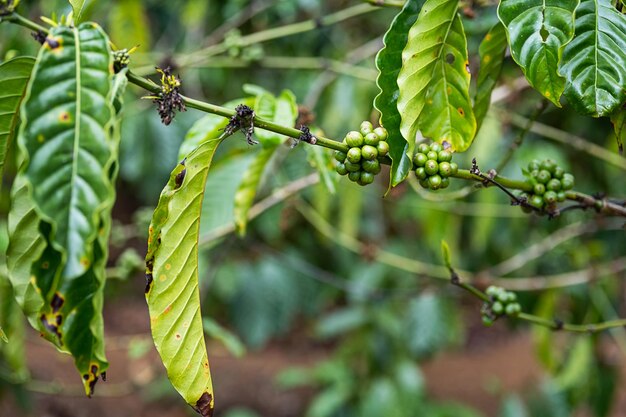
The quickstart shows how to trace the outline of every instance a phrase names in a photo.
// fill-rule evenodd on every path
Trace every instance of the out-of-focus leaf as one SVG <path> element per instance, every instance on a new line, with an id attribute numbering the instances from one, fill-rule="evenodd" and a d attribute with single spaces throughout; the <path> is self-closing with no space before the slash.
<path id="1" fill-rule="evenodd" d="M 559 361 L 557 356 L 557 352 L 553 349 L 554 343 L 554 337 L 555 333 L 552 330 L 542 326 L 534 326 L 532 329 L 533 341 L 535 345 L 536 353 L 537 357 L 549 371 L 554 371 Z M 541 317 L 553 317 L 555 312 L 557 297 L 555 291 L 549 291 L 542 294 L 537 307 L 535 313 Z"/>
<path id="2" fill-rule="evenodd" d="M 340 336 L 346 333 L 366 324 L 369 318 L 366 310 L 358 306 L 343 309 L 339 311 L 330 314 L 321 319 L 316 326 L 316 333 L 319 337 L 328 338 Z"/>
<path id="3" fill-rule="evenodd" d="M 339 177 L 337 176 L 333 166 L 333 152 L 329 152 L 329 150 L 318 146 L 306 146 L 304 147 L 309 164 L 316 169 L 320 176 L 320 181 L 324 186 L 327 193 L 332 194 L 336 194 L 336 188 Z M 312 129 L 312 133 L 315 135 L 323 135 L 319 129 Z"/>
<path id="4" fill-rule="evenodd" d="M 408 346 L 412 353 L 419 356 L 429 355 L 443 347 L 458 340 L 459 336 L 459 329 L 458 318 L 455 314 L 453 309 L 450 308 L 441 297 L 431 293 L 425 293 L 410 302 L 408 307 L 405 334 Z"/>
<path id="5" fill-rule="evenodd" d="M 579 336 L 576 341 L 569 354 L 566 363 L 564 367 L 554 379 L 554 383 L 560 388 L 565 391 L 582 385 L 588 386 L 588 378 L 593 361 L 593 343 L 590 337 L 586 336 Z"/>
<path id="6" fill-rule="evenodd" d="M 506 397 L 503 402 L 500 410 L 497 417 L 528 417 L 527 411 L 523 403 L 519 397 L 515 394 L 511 394 Z"/>
<path id="7" fill-rule="evenodd" d="M 156 347 L 166 368 L 171 383 L 187 402 L 203 416 L 211 416 L 215 405 L 203 330 L 198 285 L 198 242 L 201 212 L 206 180 L 214 153 L 222 139 L 207 140 L 188 155 L 172 172 L 169 180 L 162 193 L 151 223 L 146 260 L 147 285 L 146 294 L 150 315 L 151 330 Z M 212 190 L 205 190 L 210 194 Z"/>
<path id="8" fill-rule="evenodd" d="M 308 409 L 305 415 L 307 417 L 329 417 L 335 414 L 349 399 L 351 393 L 342 386 L 331 386 L 315 396 Z"/>
<path id="9" fill-rule="evenodd" d="M 246 354 L 246 350 L 245 346 L 237 336 L 220 325 L 214 320 L 205 316 L 203 319 L 203 327 L 205 332 L 208 336 L 221 342 L 228 351 L 236 357 L 240 358 Z"/>
<path id="10" fill-rule="evenodd" d="M 73 18 L 75 25 L 79 25 L 82 15 L 83 9 L 85 5 L 85 0 L 69 0 L 70 5 L 71 4 L 73 11 L 72 16 L 73 14 Z"/>
<path id="11" fill-rule="evenodd" d="M 0 310 L 0 334 L 1 340 L 6 343 L 0 343 L 0 356 L 6 364 L 11 372 L 13 377 L 13 382 L 21 382 L 27 380 L 29 373 L 26 363 L 25 350 L 24 344 L 25 334 L 24 317 L 20 310 L 19 306 L 15 301 L 10 283 L 6 276 L 2 275 L 0 277 Z M 5 330 L 10 335 L 10 341 L 5 334 Z"/>
<path id="12" fill-rule="evenodd" d="M 452 268 L 450 252 L 450 250 L 449 246 L 445 240 L 442 240 L 441 244 L 442 254 L 445 266 L 448 268 Z"/>
<path id="13" fill-rule="evenodd" d="M 624 145 L 623 145 L 626 140 L 626 109 L 622 108 L 611 115 L 611 121 L 613 125 L 617 143 L 619 153 L 622 155 L 624 154 Z"/>
<path id="14" fill-rule="evenodd" d="M 398 390 L 391 380 L 384 378 L 372 380 L 371 384 L 367 390 L 363 400 L 360 405 L 360 412 L 357 414 L 362 417 L 374 417 L 378 416 L 395 417 L 400 417 L 405 415 L 401 406 Z"/>
<path id="15" fill-rule="evenodd" d="M 130 48 L 135 46 L 139 46 L 143 52 L 148 52 L 150 47 L 150 29 L 149 24 L 143 4 L 140 0 L 115 0 L 111 6 L 111 11 L 109 15 L 110 27 L 110 36 L 113 42 L 120 48 Z"/>
<path id="16" fill-rule="evenodd" d="M 511 0 L 502 0 L 498 8 L 498 16 L 506 28 L 511 48 L 511 55 L 520 66 L 531 86 L 559 107 L 561 107 L 559 100 L 565 88 L 565 79 L 558 72 L 558 67 L 563 49 L 572 39 L 574 35 L 574 14 L 580 0 L 533 0 L 529 1 Z"/>
<path id="17" fill-rule="evenodd" d="M 623 69 L 626 65 L 626 16 L 620 13 L 614 8 L 609 0 L 582 0 L 576 10 L 575 31 L 574 39 L 567 45 L 563 51 L 559 72 L 565 76 L 567 80 L 565 95 L 571 106 L 579 113 L 591 115 L 595 117 L 609 115 L 626 102 L 626 74 Z"/>
<path id="18" fill-rule="evenodd" d="M 14 136 L 18 120 L 19 113 L 18 109 L 23 97 L 35 60 L 30 57 L 18 57 L 0 64 L 0 179 L 2 176 L 6 154 Z"/>
<path id="19" fill-rule="evenodd" d="M 397 104 L 399 88 L 396 80 L 403 64 L 402 52 L 407 42 L 409 30 L 416 20 L 425 0 L 408 0 L 401 11 L 394 19 L 389 29 L 383 38 L 384 48 L 380 50 L 376 58 L 376 63 L 379 73 L 377 82 L 380 92 L 376 98 L 374 104 L 376 108 L 381 114 L 380 122 L 387 130 L 389 135 L 387 140 L 390 146 L 390 151 L 389 155 L 392 160 L 390 187 L 396 186 L 406 178 L 412 166 L 411 160 L 415 141 L 405 139 L 400 131 L 401 117 Z"/>
<path id="20" fill-rule="evenodd" d="M 480 64 L 476 85 L 477 89 L 474 104 L 474 112 L 477 124 L 477 131 L 479 130 L 490 106 L 492 92 L 496 85 L 501 72 L 507 46 L 508 46 L 504 27 L 500 22 L 490 29 L 480 44 L 479 48 Z"/>
<path id="21" fill-rule="evenodd" d="M 410 143 L 415 141 L 418 130 L 426 137 L 440 143 L 447 140 L 454 151 L 463 152 L 471 145 L 476 132 L 476 123 L 469 95 L 470 77 L 468 62 L 467 43 L 462 22 L 457 13 L 458 1 L 452 0 L 428 0 L 424 5 L 417 20 L 410 30 L 407 43 L 402 54 L 403 64 L 397 79 L 400 90 L 397 105 L 402 120 L 400 127 L 403 136 Z"/>
<path id="22" fill-rule="evenodd" d="M 559 388 L 551 381 L 546 381 L 541 384 L 539 388 L 539 392 L 534 395 L 531 399 L 529 407 L 529 414 L 533 417 L 571 417 L 572 413 L 567 401 L 566 393 Z"/>
<path id="23" fill-rule="evenodd" d="M 262 177 L 266 167 L 277 149 L 278 145 L 268 146 L 257 153 L 245 172 L 235 195 L 234 215 L 236 228 L 240 236 L 244 236 L 246 231 L 248 212 L 253 203 Z"/>

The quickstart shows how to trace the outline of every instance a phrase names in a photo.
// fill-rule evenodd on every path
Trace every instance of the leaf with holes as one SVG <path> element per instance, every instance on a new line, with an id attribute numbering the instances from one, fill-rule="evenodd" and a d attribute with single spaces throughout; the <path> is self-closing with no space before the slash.
<path id="1" fill-rule="evenodd" d="M 498 23 L 490 29 L 482 41 L 479 47 L 480 65 L 477 80 L 477 89 L 474 104 L 474 111 L 478 131 L 488 111 L 490 104 L 492 92 L 497 83 L 502 67 L 506 49 L 508 45 L 505 30 L 502 24 Z"/>
<path id="2" fill-rule="evenodd" d="M 222 138 L 217 138 L 204 142 L 187 156 L 172 172 L 168 182 L 162 192 L 151 223 L 146 260 L 146 297 L 149 309 L 152 334 L 155 345 L 167 370 L 168 376 L 172 384 L 188 403 L 204 416 L 211 416 L 213 408 L 213 392 L 208 360 L 204 339 L 198 285 L 198 245 L 200 218 L 207 177 L 214 153 Z"/>
<path id="3" fill-rule="evenodd" d="M 375 107 L 381 114 L 380 122 L 387 130 L 389 135 L 387 141 L 390 147 L 389 155 L 392 160 L 390 186 L 394 187 L 403 181 L 410 171 L 414 142 L 406 140 L 402 135 L 400 131 L 401 116 L 396 105 L 399 93 L 399 88 L 396 81 L 402 65 L 402 52 L 407 42 L 409 29 L 415 22 L 424 1 L 420 0 L 408 0 L 401 11 L 394 19 L 383 40 L 385 46 L 381 49 L 376 58 L 376 65 L 379 71 L 377 82 L 380 92 L 374 102 Z"/>
<path id="4" fill-rule="evenodd" d="M 626 16 L 618 12 L 611 4 L 610 0 L 582 0 L 576 12 L 574 39 L 564 49 L 559 70 L 566 78 L 567 82 L 564 94 L 572 107 L 578 112 L 596 117 L 609 115 L 626 102 L 626 45 Z"/>
<path id="5" fill-rule="evenodd" d="M 63 277 L 76 277 L 85 273 L 94 260 L 92 248 L 98 232 L 100 214 L 115 195 L 109 174 L 114 158 L 114 142 L 113 138 L 114 110 L 110 100 L 112 73 L 112 62 L 107 37 L 99 27 L 92 23 L 84 23 L 77 28 L 61 27 L 52 28 L 47 41 L 40 51 L 22 108 L 23 123 L 19 140 L 26 162 L 22 169 L 27 181 L 33 184 L 33 200 L 42 218 L 52 226 L 50 241 L 64 256 Z"/>
<path id="6" fill-rule="evenodd" d="M 400 128 L 403 135 L 410 143 L 414 141 L 419 129 L 425 137 L 441 143 L 447 141 L 455 152 L 463 152 L 471 145 L 476 131 L 476 122 L 473 112 L 469 95 L 470 76 L 469 71 L 466 39 L 461 20 L 457 13 L 458 2 L 454 0 L 428 0 L 424 5 L 417 20 L 410 30 L 407 44 L 402 53 L 403 65 L 397 80 L 400 90 L 397 106 L 402 118 Z"/>
<path id="7" fill-rule="evenodd" d="M 566 80 L 559 74 L 558 69 L 563 49 L 572 39 L 574 35 L 574 15 L 580 0 L 502 0 L 498 8 L 498 15 L 501 21 L 505 25 L 511 47 L 511 54 L 513 58 L 520 66 L 531 86 L 559 107 L 561 107 L 559 100 L 565 88 Z"/>
<path id="8" fill-rule="evenodd" d="M 266 167 L 277 149 L 277 145 L 270 147 L 266 147 L 260 150 L 256 155 L 254 159 L 245 172 L 242 180 L 238 188 L 234 198 L 234 216 L 236 228 L 240 236 L 245 236 L 248 212 L 254 200 L 262 177 Z"/>
<path id="9" fill-rule="evenodd" d="M 19 113 L 18 109 L 23 97 L 35 60 L 30 57 L 19 57 L 0 64 L 0 177 L 2 176 L 6 154 L 8 148 L 15 133 Z"/>

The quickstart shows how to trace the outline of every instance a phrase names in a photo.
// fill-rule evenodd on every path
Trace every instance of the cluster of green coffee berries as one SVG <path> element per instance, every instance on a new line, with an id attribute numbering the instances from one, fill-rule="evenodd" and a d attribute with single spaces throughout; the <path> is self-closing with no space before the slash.
<path id="1" fill-rule="evenodd" d="M 569 173 L 567 173 L 552 160 L 548 159 L 543 161 L 534 160 L 529 163 L 528 170 L 524 172 L 533 188 L 531 192 L 521 194 L 520 198 L 525 198 L 528 204 L 536 209 L 541 210 L 545 208 L 549 209 L 555 206 L 557 202 L 562 202 L 566 200 L 566 191 L 571 190 L 574 186 L 574 177 Z M 530 208 L 522 206 L 525 211 L 530 211 Z"/>
<path id="2" fill-rule="evenodd" d="M 387 142 L 388 132 L 382 127 L 378 127 L 374 129 L 372 123 L 365 121 L 360 124 L 360 131 L 350 131 L 346 136 L 343 141 L 349 148 L 347 153 L 339 151 L 334 155 L 338 163 L 335 168 L 340 175 L 347 175 L 350 180 L 363 186 L 372 183 L 375 177 L 381 170 L 381 165 L 377 158 L 387 155 L 389 151 L 389 146 Z"/>
<path id="3" fill-rule="evenodd" d="M 505 316 L 517 316 L 521 311 L 521 306 L 517 301 L 517 297 L 515 293 L 507 291 L 503 288 L 495 286 L 489 286 L 486 290 L 485 294 L 489 297 L 489 301 L 484 303 L 481 310 L 483 324 L 486 326 L 491 326 L 498 317 Z"/>
<path id="4" fill-rule="evenodd" d="M 418 146 L 418 151 L 413 158 L 413 162 L 415 169 L 415 173 L 421 186 L 433 190 L 444 189 L 448 187 L 450 183 L 449 177 L 458 173 L 458 167 L 456 163 L 452 162 L 452 153 L 444 148 L 441 144 L 435 142 L 430 144 L 423 143 Z"/>

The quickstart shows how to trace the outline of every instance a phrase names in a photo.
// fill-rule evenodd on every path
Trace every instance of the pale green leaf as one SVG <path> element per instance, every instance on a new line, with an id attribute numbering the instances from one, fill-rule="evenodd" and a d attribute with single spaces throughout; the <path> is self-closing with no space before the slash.
<path id="1" fill-rule="evenodd" d="M 146 297 L 149 309 L 151 328 L 154 342 L 173 386 L 189 404 L 205 417 L 211 415 L 214 407 L 213 391 L 203 331 L 198 284 L 198 242 L 201 213 L 206 181 L 213 156 L 221 138 L 205 141 L 174 169 L 162 193 L 151 223 L 146 259 L 147 275 Z M 212 190 L 206 190 L 210 196 Z"/>
<path id="2" fill-rule="evenodd" d="M 564 48 L 559 70 L 567 80 L 565 95 L 570 105 L 579 113 L 591 115 L 595 117 L 609 115 L 623 105 L 626 100 L 626 38 L 626 16 L 618 12 L 611 4 L 610 0 L 582 0 L 576 12 L 574 39 Z"/>
<path id="3" fill-rule="evenodd" d="M 474 104 L 474 112 L 477 124 L 477 131 L 479 130 L 490 106 L 492 92 L 496 85 L 501 72 L 507 46 L 508 46 L 504 27 L 500 22 L 490 29 L 482 41 L 479 47 L 480 65 L 476 84 L 477 88 Z"/>
<path id="4" fill-rule="evenodd" d="M 19 111 L 18 110 L 26 88 L 35 60 L 30 57 L 18 57 L 0 64 L 0 179 L 2 176 L 6 154 L 14 136 L 18 120 Z"/>
<path id="5" fill-rule="evenodd" d="M 376 65 L 379 72 L 377 82 L 380 92 L 375 100 L 374 105 L 381 114 L 380 123 L 387 129 L 389 136 L 387 140 L 390 147 L 389 155 L 392 160 L 390 179 L 390 187 L 394 187 L 403 181 L 410 172 L 414 141 L 407 141 L 402 135 L 400 131 L 401 116 L 397 106 L 397 102 L 399 91 L 398 85 L 396 80 L 403 64 L 402 52 L 407 42 L 409 29 L 416 21 L 424 0 L 408 0 L 401 11 L 394 19 L 383 40 L 385 46 L 378 52 L 376 59 Z"/>
<path id="6" fill-rule="evenodd" d="M 469 71 L 466 39 L 461 20 L 457 13 L 458 1 L 452 0 L 428 0 L 424 5 L 417 20 L 410 30 L 407 44 L 402 53 L 403 65 L 398 76 L 397 82 L 400 89 L 397 106 L 402 119 L 400 127 L 403 136 L 410 144 L 414 143 L 418 130 L 425 136 L 437 142 L 450 142 L 453 151 L 464 152 L 471 144 L 476 131 L 476 122 L 473 112 L 469 95 L 470 76 Z"/>
<path id="7" fill-rule="evenodd" d="M 563 49 L 572 39 L 574 35 L 574 14 L 580 0 L 502 0 L 498 8 L 498 16 L 506 28 L 513 58 L 520 66 L 531 86 L 559 107 L 561 106 L 559 100 L 565 88 L 565 79 L 557 72 Z"/>
<path id="8" fill-rule="evenodd" d="M 120 48 L 130 48 L 138 45 L 143 53 L 150 51 L 150 28 L 148 19 L 144 7 L 144 3 L 140 0 L 119 0 L 112 3 L 109 15 L 110 28 L 109 35 L 114 43 Z"/>
<path id="9" fill-rule="evenodd" d="M 278 145 L 264 147 L 256 154 L 252 162 L 248 167 L 244 174 L 241 182 L 234 197 L 234 216 L 236 228 L 240 236 L 244 236 L 246 232 L 246 227 L 248 219 L 248 212 L 251 207 L 255 197 L 265 169 L 278 147 Z"/>
<path id="10" fill-rule="evenodd" d="M 242 341 L 233 333 L 228 330 L 212 319 L 204 316 L 203 321 L 203 327 L 206 334 L 210 337 L 221 342 L 228 351 L 236 357 L 243 357 L 246 353 L 246 348 Z"/>
<path id="11" fill-rule="evenodd" d="M 73 11 L 72 16 L 73 14 L 73 18 L 75 25 L 79 25 L 82 15 L 83 9 L 85 5 L 85 0 L 69 0 L 70 5 L 71 4 Z"/>

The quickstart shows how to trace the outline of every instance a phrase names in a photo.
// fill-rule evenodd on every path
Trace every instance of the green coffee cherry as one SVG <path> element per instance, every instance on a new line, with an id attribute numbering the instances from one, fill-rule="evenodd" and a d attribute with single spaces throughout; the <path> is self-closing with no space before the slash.
<path id="1" fill-rule="evenodd" d="M 376 133 L 372 132 L 367 134 L 364 137 L 364 142 L 366 145 L 377 146 L 377 145 L 380 141 L 379 137 Z"/>
<path id="2" fill-rule="evenodd" d="M 552 179 L 547 182 L 546 186 L 547 190 L 552 191 L 556 191 L 554 192 L 560 191 L 561 187 L 561 181 L 555 178 Z"/>
<path id="3" fill-rule="evenodd" d="M 551 173 L 548 171 L 544 169 L 540 170 L 536 177 L 536 179 L 539 183 L 546 184 L 551 178 Z"/>
<path id="4" fill-rule="evenodd" d="M 553 191 L 548 191 L 544 194 L 543 199 L 546 204 L 555 204 L 557 201 L 557 193 Z"/>
<path id="5" fill-rule="evenodd" d="M 431 144 L 430 147 L 431 150 L 438 153 L 439 152 L 443 150 L 443 149 L 442 145 L 436 142 L 435 142 Z"/>
<path id="6" fill-rule="evenodd" d="M 430 146 L 424 143 L 420 143 L 422 144 L 418 145 L 418 152 L 421 153 L 425 154 L 430 151 Z"/>
<path id="7" fill-rule="evenodd" d="M 376 147 L 378 151 L 379 156 L 386 156 L 389 152 L 390 149 L 389 146 L 388 142 L 384 141 L 381 140 L 377 145 Z"/>
<path id="8" fill-rule="evenodd" d="M 544 205 L 544 201 L 541 195 L 534 195 L 529 199 L 528 204 L 540 210 L 541 209 L 542 209 Z"/>
<path id="9" fill-rule="evenodd" d="M 436 190 L 440 188 L 442 184 L 442 180 L 441 176 L 437 175 L 433 175 L 428 177 L 428 183 L 431 189 Z"/>
<path id="10" fill-rule="evenodd" d="M 386 141 L 388 137 L 388 133 L 387 130 L 381 127 L 378 127 L 374 129 L 374 133 L 379 137 L 380 141 Z"/>
<path id="11" fill-rule="evenodd" d="M 451 170 L 451 175 L 456 175 L 458 172 L 458 165 L 456 163 L 452 162 L 450 162 Z"/>
<path id="12" fill-rule="evenodd" d="M 504 312 L 504 306 L 501 302 L 497 301 L 492 304 L 492 310 L 495 314 L 500 315 Z"/>
<path id="13" fill-rule="evenodd" d="M 552 160 L 548 159 L 543 161 L 540 164 L 540 169 L 543 170 L 547 170 L 550 174 L 554 173 L 557 166 L 556 162 Z"/>
<path id="14" fill-rule="evenodd" d="M 377 158 L 378 154 L 376 147 L 369 145 L 364 145 L 361 149 L 362 158 L 366 160 L 373 160 Z"/>
<path id="15" fill-rule="evenodd" d="M 363 145 L 364 141 L 363 135 L 360 133 L 356 131 L 352 131 L 347 134 L 345 138 L 346 144 L 350 147 L 360 147 Z"/>
<path id="16" fill-rule="evenodd" d="M 428 175 L 426 172 L 424 167 L 420 167 L 415 170 L 416 175 L 419 180 L 423 180 L 427 179 Z"/>
<path id="17" fill-rule="evenodd" d="M 438 153 L 438 162 L 450 162 L 452 159 L 452 155 L 449 151 L 445 150 L 443 150 Z"/>
<path id="18" fill-rule="evenodd" d="M 418 167 L 423 167 L 426 163 L 428 161 L 428 157 L 423 153 L 417 153 L 414 157 L 413 161 L 415 166 Z"/>
<path id="19" fill-rule="evenodd" d="M 346 160 L 347 154 L 343 152 L 339 151 L 337 151 L 334 156 L 335 160 L 341 163 L 342 163 Z"/>
<path id="20" fill-rule="evenodd" d="M 426 155 L 429 160 L 434 160 L 436 163 L 438 160 L 438 153 L 434 151 L 429 151 Z"/>
<path id="21" fill-rule="evenodd" d="M 437 174 L 439 170 L 439 166 L 437 162 L 433 160 L 429 159 L 424 166 L 425 172 L 429 175 L 433 175 Z"/>
<path id="22" fill-rule="evenodd" d="M 440 189 L 444 189 L 448 187 L 449 187 L 450 183 L 450 179 L 446 177 L 442 177 L 441 184 L 441 185 Z"/>
<path id="23" fill-rule="evenodd" d="M 528 166 L 528 170 L 523 173 L 528 177 L 528 181 L 532 187 L 532 193 L 525 196 L 529 205 L 540 210 L 546 209 L 553 210 L 556 203 L 564 202 L 567 196 L 565 191 L 572 189 L 574 186 L 574 178 L 571 174 L 567 173 L 554 161 L 549 159 L 540 162 L 536 160 L 531 161 Z M 530 210 L 522 204 L 522 208 L 526 213 Z"/>
<path id="24" fill-rule="evenodd" d="M 533 189 L 533 193 L 537 195 L 542 195 L 545 193 L 546 189 L 545 185 L 540 183 L 538 183 L 534 185 Z"/>
<path id="25" fill-rule="evenodd" d="M 366 161 L 362 161 L 361 166 L 364 171 L 375 175 L 379 173 L 380 173 L 381 169 L 380 161 L 376 160 L 364 160 Z"/>
<path id="26" fill-rule="evenodd" d="M 361 172 L 359 182 L 358 180 L 359 185 L 366 185 L 370 184 L 374 182 L 375 174 L 368 172 L 363 172 L 365 171 Z"/>
<path id="27" fill-rule="evenodd" d="M 345 164 L 347 171 L 352 172 L 356 172 L 360 171 L 361 167 L 362 166 L 358 163 L 353 163 L 349 161 L 346 161 Z"/>
<path id="28" fill-rule="evenodd" d="M 363 121 L 360 126 L 360 131 L 363 136 L 368 135 L 366 134 L 372 133 L 374 129 L 372 123 L 368 121 Z"/>
<path id="29" fill-rule="evenodd" d="M 493 319 L 485 315 L 482 315 L 482 322 L 485 327 L 491 327 L 494 323 Z"/>
<path id="30" fill-rule="evenodd" d="M 348 173 L 348 177 L 350 180 L 351 181 L 356 182 L 360 180 L 361 176 L 361 171 L 353 171 Z"/>
<path id="31" fill-rule="evenodd" d="M 362 155 L 361 154 L 361 148 L 355 147 L 351 148 L 350 148 L 347 154 L 347 160 L 352 163 L 356 164 L 357 163 L 361 160 Z"/>
<path id="32" fill-rule="evenodd" d="M 452 170 L 451 166 L 449 162 L 440 162 L 438 166 L 439 172 L 439 173 L 443 178 L 447 178 L 448 177 L 452 174 Z"/>
<path id="33" fill-rule="evenodd" d="M 349 172 L 348 171 L 346 168 L 344 163 L 338 163 L 335 168 L 336 172 L 340 175 L 345 175 Z"/>

